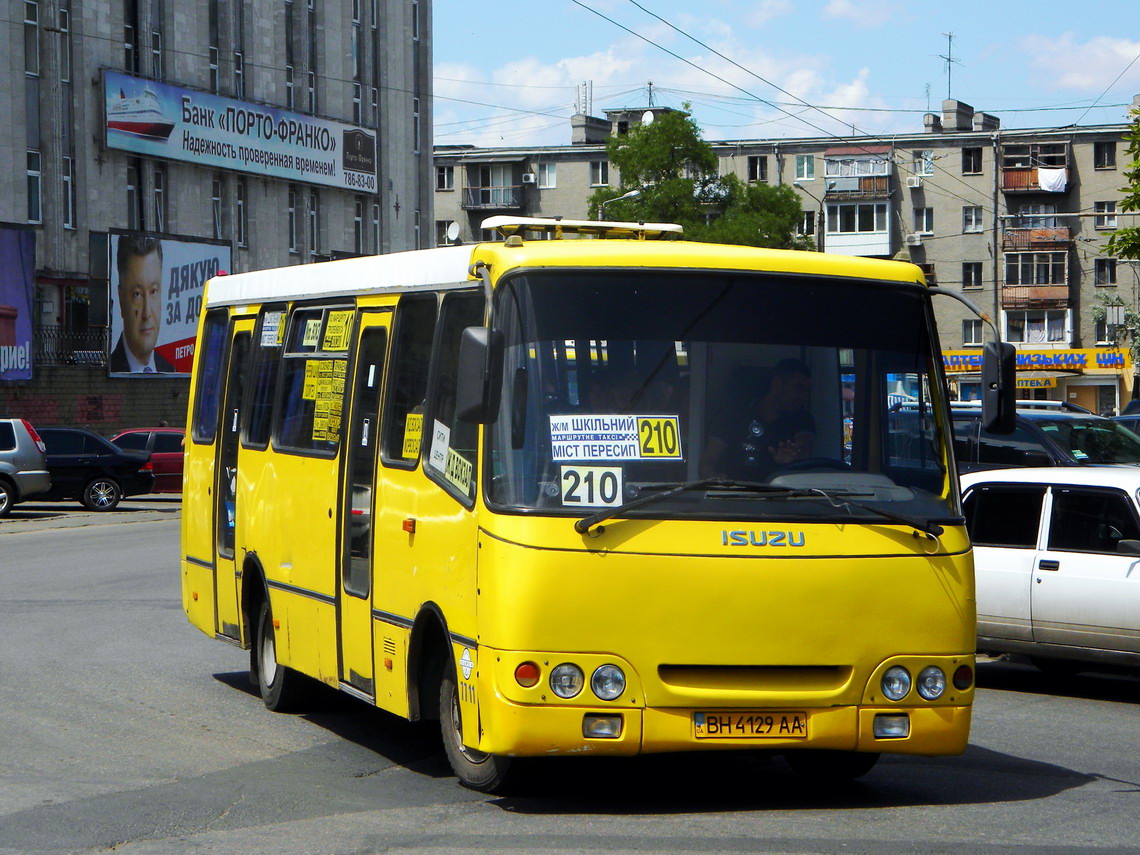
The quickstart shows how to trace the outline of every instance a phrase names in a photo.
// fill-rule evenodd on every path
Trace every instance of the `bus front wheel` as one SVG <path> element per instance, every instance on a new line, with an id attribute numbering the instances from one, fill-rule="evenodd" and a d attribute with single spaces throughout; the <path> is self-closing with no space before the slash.
<path id="1" fill-rule="evenodd" d="M 311 686 L 303 675 L 279 663 L 276 656 L 275 636 L 269 602 L 266 598 L 260 603 L 255 640 L 252 656 L 256 657 L 255 665 L 259 690 L 266 707 L 275 712 L 290 712 L 304 706 L 309 698 Z"/>
<path id="2" fill-rule="evenodd" d="M 504 785 L 511 762 L 510 758 L 485 753 L 465 746 L 462 740 L 461 716 L 454 665 L 449 662 L 441 681 L 440 692 L 440 720 L 442 740 L 449 763 L 461 783 L 465 786 L 481 792 L 494 793 Z"/>

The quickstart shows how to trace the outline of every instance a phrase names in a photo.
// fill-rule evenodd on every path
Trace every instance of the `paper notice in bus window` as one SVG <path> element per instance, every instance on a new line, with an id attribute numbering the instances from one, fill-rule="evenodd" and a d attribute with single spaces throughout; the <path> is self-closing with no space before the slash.
<path id="1" fill-rule="evenodd" d="M 591 507 L 606 507 L 617 506 L 622 503 L 623 487 L 623 469 L 618 467 L 574 466 L 562 465 L 560 474 L 562 504 L 566 506 Z"/>
<path id="2" fill-rule="evenodd" d="M 263 315 L 261 331 L 260 347 L 274 347 L 279 345 L 281 340 L 283 311 L 274 311 L 272 312 L 267 312 Z"/>
<path id="3" fill-rule="evenodd" d="M 406 459 L 417 459 L 420 453 L 420 445 L 423 426 L 423 414 L 415 413 L 408 413 L 406 417 L 401 456 Z"/>
<path id="4" fill-rule="evenodd" d="M 449 448 L 447 452 L 447 461 L 444 473 L 446 480 L 458 488 L 465 494 L 469 493 L 473 466 L 470 461 L 454 450 Z"/>
<path id="5" fill-rule="evenodd" d="M 343 359 L 333 360 L 332 375 L 332 391 L 335 396 L 339 398 L 343 396 L 346 374 L 347 360 Z"/>
<path id="6" fill-rule="evenodd" d="M 344 351 L 348 348 L 353 312 L 349 311 L 335 311 L 329 312 L 325 330 L 325 335 L 322 349 L 328 351 Z"/>
<path id="7" fill-rule="evenodd" d="M 432 429 L 432 435 L 427 464 L 441 472 L 445 472 L 447 463 L 447 453 L 450 447 L 450 427 L 435 419 Z"/>
<path id="8" fill-rule="evenodd" d="M 316 400 L 318 397 L 318 392 L 320 363 L 318 360 L 308 359 L 305 364 L 305 372 L 302 398 L 306 400 Z"/>
<path id="9" fill-rule="evenodd" d="M 302 344 L 303 346 L 315 348 L 319 340 L 321 324 L 319 317 L 306 320 Z"/>
<path id="10" fill-rule="evenodd" d="M 682 447 L 678 415 L 587 414 L 550 416 L 551 444 L 553 461 L 611 460 L 616 461 L 655 460 L 683 460 Z"/>

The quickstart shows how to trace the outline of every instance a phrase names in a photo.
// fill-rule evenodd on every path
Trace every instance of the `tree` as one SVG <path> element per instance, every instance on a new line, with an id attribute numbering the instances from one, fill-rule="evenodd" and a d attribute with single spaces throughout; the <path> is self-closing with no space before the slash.
<path id="1" fill-rule="evenodd" d="M 1120 204 L 1121 212 L 1140 212 L 1140 108 L 1134 108 L 1130 111 L 1133 118 L 1125 137 L 1128 143 L 1125 153 L 1132 158 L 1123 173 L 1130 183 L 1121 191 L 1125 194 Z M 1106 249 L 1108 253 L 1119 258 L 1140 259 L 1140 227 L 1130 226 L 1116 229 L 1110 236 Z"/>
<path id="2" fill-rule="evenodd" d="M 606 219 L 640 222 L 671 222 L 683 225 L 687 238 L 712 242 L 784 248 L 813 249 L 813 242 L 794 233 L 803 215 L 798 195 L 788 186 L 773 187 L 766 184 L 747 184 L 733 175 L 717 177 L 717 156 L 686 112 L 670 111 L 657 114 L 653 121 L 635 126 L 625 135 L 610 137 L 606 144 L 607 157 L 620 173 L 620 185 L 598 189 L 589 199 L 590 217 L 597 218 L 604 203 Z M 619 198 L 636 190 L 633 198 Z"/>

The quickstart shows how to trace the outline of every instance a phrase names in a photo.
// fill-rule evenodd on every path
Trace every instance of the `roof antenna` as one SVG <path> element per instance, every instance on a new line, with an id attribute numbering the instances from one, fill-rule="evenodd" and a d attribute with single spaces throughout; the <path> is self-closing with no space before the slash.
<path id="1" fill-rule="evenodd" d="M 951 99 L 951 88 L 952 64 L 961 64 L 959 60 L 953 58 L 952 49 L 952 43 L 955 35 L 951 32 L 949 33 L 942 33 L 943 36 L 947 37 L 948 43 L 947 55 L 939 55 L 946 63 L 947 85 L 947 99 Z"/>

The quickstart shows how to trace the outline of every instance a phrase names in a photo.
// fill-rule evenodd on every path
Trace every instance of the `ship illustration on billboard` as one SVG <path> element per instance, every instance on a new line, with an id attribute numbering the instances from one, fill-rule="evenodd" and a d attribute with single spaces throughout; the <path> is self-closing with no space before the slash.
<path id="1" fill-rule="evenodd" d="M 121 88 L 118 97 L 109 107 L 107 113 L 107 128 L 142 137 L 164 140 L 168 138 L 174 127 L 174 122 L 164 114 L 158 97 L 149 89 L 144 89 L 138 97 L 128 98 Z"/>

